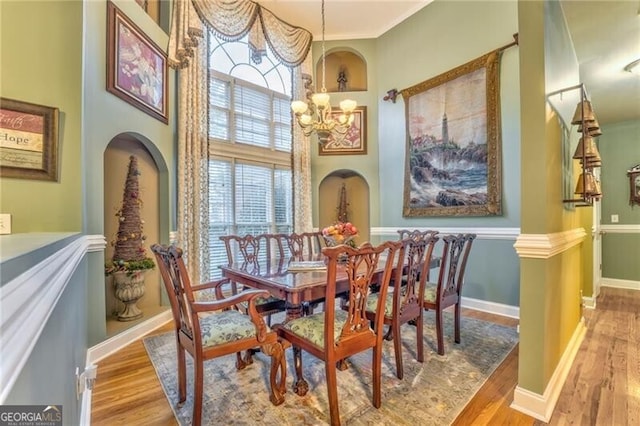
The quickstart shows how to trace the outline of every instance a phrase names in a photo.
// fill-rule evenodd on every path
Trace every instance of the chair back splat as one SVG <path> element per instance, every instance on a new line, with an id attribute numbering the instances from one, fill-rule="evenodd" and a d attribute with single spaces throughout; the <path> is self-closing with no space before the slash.
<path id="1" fill-rule="evenodd" d="M 257 312 L 255 302 L 257 298 L 268 296 L 266 291 L 252 290 L 224 298 L 220 287 L 229 281 L 225 279 L 192 286 L 182 255 L 182 250 L 176 247 L 154 244 L 150 248 L 154 254 L 169 297 L 173 315 L 176 335 L 178 379 L 178 399 L 180 404 L 186 400 L 186 352 L 192 356 L 194 373 L 193 412 L 192 425 L 199 426 L 202 422 L 202 410 L 204 379 L 204 361 L 217 357 L 237 353 L 236 368 L 241 369 L 247 365 L 240 357 L 240 351 L 260 347 L 263 352 L 271 357 L 269 380 L 270 390 L 269 397 L 274 406 L 284 402 L 286 374 L 286 361 L 284 357 L 284 349 L 276 333 L 268 328 L 261 315 Z M 204 290 L 214 290 L 217 301 L 199 302 L 193 294 Z M 236 308 L 243 303 L 248 306 L 245 314 Z"/>
<path id="2" fill-rule="evenodd" d="M 284 252 L 282 241 L 285 234 L 265 234 L 255 235 L 248 234 L 243 236 L 231 235 L 218 237 L 224 242 L 227 255 L 227 260 L 229 265 L 238 264 L 239 267 L 250 272 L 259 273 L 261 268 L 267 268 L 263 272 L 268 274 L 274 267 L 279 270 L 283 267 Z M 265 298 L 259 298 L 256 302 L 257 309 L 260 314 L 266 316 L 269 326 L 271 322 L 271 315 L 285 310 L 285 301 L 276 297 L 270 296 Z M 244 288 L 238 288 L 237 283 L 231 282 L 232 295 L 244 290 Z M 246 362 L 251 363 L 251 351 L 246 356 Z"/>
<path id="3" fill-rule="evenodd" d="M 323 246 L 322 242 L 323 240 L 321 232 L 304 232 L 302 233 L 294 233 L 282 236 L 286 244 L 287 249 L 288 247 L 288 256 L 292 259 L 297 261 L 310 260 L 320 255 Z"/>
<path id="4" fill-rule="evenodd" d="M 376 312 L 384 311 L 384 300 L 386 296 L 400 242 L 387 242 L 375 247 L 366 242 L 356 249 L 346 245 L 322 248 L 322 253 L 327 257 L 327 284 L 324 311 L 297 318 L 278 326 L 278 334 L 293 345 L 295 367 L 297 379 L 294 384 L 294 391 L 300 395 L 304 395 L 309 387 L 302 377 L 302 362 L 301 351 L 303 350 L 324 361 L 325 365 L 331 425 L 340 425 L 337 389 L 336 364 L 349 356 L 373 348 L 373 405 L 379 408 L 381 404 L 381 367 L 383 331 L 382 327 L 383 317 L 379 314 L 373 323 L 366 317 L 365 310 L 371 284 L 378 284 L 381 297 Z M 336 309 L 336 294 L 345 292 L 348 288 L 348 310 Z"/>
<path id="5" fill-rule="evenodd" d="M 423 304 L 424 309 L 432 309 L 436 311 L 436 327 L 438 342 L 438 354 L 444 355 L 443 328 L 442 310 L 455 305 L 455 325 L 454 330 L 456 343 L 460 343 L 460 333 L 461 295 L 466 265 L 473 241 L 477 236 L 473 234 L 459 234 L 457 235 L 447 235 L 442 238 L 443 243 L 442 248 L 441 264 L 437 282 L 426 282 Z"/>
<path id="6" fill-rule="evenodd" d="M 399 235 L 399 239 L 411 238 L 416 239 L 416 238 L 421 239 L 426 238 L 430 236 L 434 236 L 440 232 L 436 230 L 428 230 L 422 231 L 418 229 L 412 230 L 405 229 L 401 229 L 396 231 Z"/>

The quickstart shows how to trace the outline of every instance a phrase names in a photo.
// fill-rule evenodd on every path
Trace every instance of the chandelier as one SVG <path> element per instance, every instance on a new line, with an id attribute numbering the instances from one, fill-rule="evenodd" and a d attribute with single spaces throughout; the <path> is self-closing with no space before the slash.
<path id="1" fill-rule="evenodd" d="M 319 144 L 326 144 L 332 134 L 338 141 L 344 138 L 352 123 L 354 118 L 352 114 L 357 105 L 356 101 L 347 99 L 340 102 L 340 108 L 342 112 L 337 118 L 332 113 L 332 109 L 330 103 L 330 98 L 325 86 L 325 15 L 324 0 L 322 0 L 321 12 L 322 20 L 322 85 L 321 92 L 312 94 L 310 99 L 306 101 L 296 100 L 291 103 L 291 108 L 295 115 L 296 120 L 302 129 L 305 136 L 309 136 L 313 133 L 317 133 Z"/>

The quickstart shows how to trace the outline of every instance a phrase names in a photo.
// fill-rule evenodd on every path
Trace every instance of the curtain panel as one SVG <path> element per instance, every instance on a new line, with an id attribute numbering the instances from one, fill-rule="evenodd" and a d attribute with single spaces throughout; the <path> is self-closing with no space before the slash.
<path id="1" fill-rule="evenodd" d="M 302 73 L 311 74 L 310 54 L 312 35 L 307 30 L 287 24 L 258 4 L 249 0 L 174 0 L 168 51 L 168 62 L 170 66 L 179 70 L 178 117 L 178 244 L 184 251 L 190 276 L 194 283 L 207 282 L 209 273 L 208 140 L 207 117 L 208 106 L 207 89 L 208 72 L 207 68 L 206 29 L 210 29 L 220 38 L 231 41 L 237 40 L 248 34 L 254 60 L 266 51 L 266 43 L 282 63 L 292 68 L 294 77 L 292 94 L 297 99 L 305 99 L 306 93 Z M 309 139 L 294 125 L 292 161 L 294 196 L 294 229 L 298 232 L 311 230 L 311 191 Z"/>
<path id="2" fill-rule="evenodd" d="M 178 189 L 177 204 L 177 243 L 184 251 L 189 274 L 193 282 L 198 284 L 209 280 L 209 187 L 208 164 L 207 59 L 205 42 L 195 47 L 191 57 L 193 64 L 188 68 L 179 71 L 179 85 L 181 89 L 178 94 L 178 140 L 177 185 Z"/>

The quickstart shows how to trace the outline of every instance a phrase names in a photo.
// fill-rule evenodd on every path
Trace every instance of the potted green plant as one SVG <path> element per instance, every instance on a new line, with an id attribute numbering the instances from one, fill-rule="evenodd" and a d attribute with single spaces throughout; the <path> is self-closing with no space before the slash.
<path id="1" fill-rule="evenodd" d="M 130 321 L 140 318 L 143 314 L 136 304 L 145 293 L 144 278 L 145 271 L 155 268 L 155 262 L 148 256 L 144 245 L 146 238 L 143 232 L 143 221 L 140 215 L 140 210 L 142 203 L 140 196 L 138 178 L 140 174 L 136 157 L 131 155 L 123 196 L 122 205 L 116 214 L 119 222 L 118 231 L 114 239 L 111 243 L 114 247 L 112 259 L 105 264 L 105 274 L 113 277 L 115 293 L 116 298 L 124 303 L 124 310 L 118 314 L 118 321 Z"/>

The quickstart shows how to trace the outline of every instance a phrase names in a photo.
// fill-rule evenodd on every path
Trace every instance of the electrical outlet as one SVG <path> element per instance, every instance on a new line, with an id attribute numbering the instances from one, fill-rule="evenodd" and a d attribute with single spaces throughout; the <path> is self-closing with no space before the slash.
<path id="1" fill-rule="evenodd" d="M 86 367 L 84 371 L 81 374 L 77 366 L 75 371 L 76 383 L 76 389 L 77 399 L 79 400 L 82 393 L 86 390 L 92 391 L 97 374 L 97 366 L 93 364 Z"/>
<path id="2" fill-rule="evenodd" d="M 11 214 L 0 214 L 0 235 L 9 234 L 11 234 Z"/>
<path id="3" fill-rule="evenodd" d="M 619 221 L 619 216 L 616 214 L 612 214 L 611 217 L 611 223 L 618 223 Z"/>

